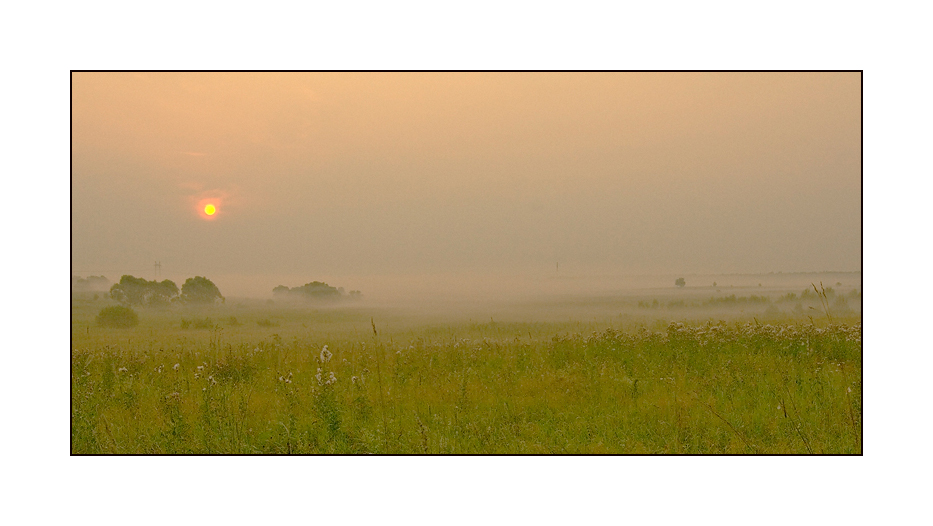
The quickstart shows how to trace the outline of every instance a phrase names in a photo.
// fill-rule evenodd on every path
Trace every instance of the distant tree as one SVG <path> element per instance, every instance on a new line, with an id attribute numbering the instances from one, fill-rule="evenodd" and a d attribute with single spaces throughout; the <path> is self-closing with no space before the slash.
<path id="1" fill-rule="evenodd" d="M 684 287 L 685 285 L 685 279 L 681 277 L 676 279 L 675 284 L 678 287 Z"/>
<path id="2" fill-rule="evenodd" d="M 205 277 L 197 276 L 194 278 L 188 278 L 182 286 L 180 299 L 186 303 L 201 304 L 212 304 L 219 301 L 224 303 L 225 299 L 221 294 L 216 285 Z"/>
<path id="3" fill-rule="evenodd" d="M 291 289 L 292 292 L 296 292 L 307 296 L 307 297 L 320 299 L 337 297 L 341 294 L 338 289 L 323 282 L 313 281 L 302 286 Z"/>
<path id="4" fill-rule="evenodd" d="M 160 304 L 167 304 L 179 296 L 179 289 L 173 281 L 167 279 L 156 284 L 154 280 L 152 283 L 156 285 L 151 285 L 151 295 L 149 301 L 149 305 Z"/>
<path id="5" fill-rule="evenodd" d="M 84 279 L 77 276 L 72 276 L 72 290 L 89 291 L 104 291 L 109 290 L 111 284 L 107 278 L 103 276 L 89 276 L 88 278 Z"/>
<path id="6" fill-rule="evenodd" d="M 292 298 L 321 300 L 338 299 L 347 295 L 344 289 L 333 287 L 323 282 L 315 281 L 297 287 L 289 288 L 283 285 L 278 286 L 273 289 L 273 294 L 277 297 L 288 297 Z M 357 298 L 361 295 L 359 291 L 350 291 L 350 297 Z"/>
<path id="7" fill-rule="evenodd" d="M 110 288 L 110 296 L 115 300 L 125 304 L 140 305 L 152 305 L 167 304 L 178 296 L 179 290 L 176 284 L 170 280 L 163 280 L 162 282 L 150 281 L 124 274 L 119 282 Z"/>

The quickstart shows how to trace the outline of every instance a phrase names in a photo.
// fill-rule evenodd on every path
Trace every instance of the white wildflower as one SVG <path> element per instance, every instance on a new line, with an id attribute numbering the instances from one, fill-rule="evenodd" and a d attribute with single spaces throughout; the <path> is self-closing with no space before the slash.
<path id="1" fill-rule="evenodd" d="M 204 367 L 202 364 L 201 366 L 197 366 L 197 368 L 196 368 L 198 372 L 202 371 Z"/>
<path id="2" fill-rule="evenodd" d="M 315 376 L 319 384 L 319 385 L 323 385 L 322 376 L 322 372 L 321 368 L 319 368 L 317 369 L 317 373 Z"/>
<path id="3" fill-rule="evenodd" d="M 118 369 L 118 372 L 126 372 L 129 370 L 125 367 L 122 367 Z"/>
<path id="4" fill-rule="evenodd" d="M 328 350 L 328 346 L 324 345 L 319 357 L 321 362 L 325 363 L 332 357 L 332 353 Z"/>
<path id="5" fill-rule="evenodd" d="M 177 372 L 180 368 L 180 364 L 179 363 L 175 363 L 173 367 L 173 370 Z"/>
<path id="6" fill-rule="evenodd" d="M 336 382 L 337 380 L 334 373 L 330 371 L 328 380 L 325 382 L 328 386 Z"/>
<path id="7" fill-rule="evenodd" d="M 357 376 L 352 376 L 351 379 L 351 383 L 355 384 L 357 380 Z"/>

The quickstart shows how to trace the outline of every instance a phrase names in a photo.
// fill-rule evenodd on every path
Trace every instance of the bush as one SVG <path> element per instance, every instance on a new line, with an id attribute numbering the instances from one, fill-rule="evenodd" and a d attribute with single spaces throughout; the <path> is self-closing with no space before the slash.
<path id="1" fill-rule="evenodd" d="M 124 328 L 136 326 L 139 322 L 137 313 L 132 308 L 121 306 L 113 306 L 104 308 L 100 311 L 96 318 L 96 322 L 98 326 L 120 328 Z"/>
<path id="2" fill-rule="evenodd" d="M 210 329 L 214 328 L 214 324 L 213 320 L 209 316 L 204 318 L 194 318 L 190 320 L 182 318 L 181 323 L 181 328 L 184 329 L 194 328 L 197 329 Z"/>

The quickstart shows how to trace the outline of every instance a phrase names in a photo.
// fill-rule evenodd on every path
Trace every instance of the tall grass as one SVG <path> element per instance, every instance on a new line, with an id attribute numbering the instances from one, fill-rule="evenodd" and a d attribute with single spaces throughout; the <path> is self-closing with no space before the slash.
<path id="1" fill-rule="evenodd" d="M 168 317 L 131 330 L 98 330 L 93 334 L 78 325 L 73 327 L 71 448 L 73 453 L 828 453 L 861 453 L 861 322 L 844 324 L 671 323 L 651 331 L 645 327 L 571 332 L 564 325 L 491 322 L 411 326 L 385 336 L 371 318 L 365 333 L 359 315 L 336 314 L 289 338 L 254 324 L 206 333 L 180 330 Z M 313 322 L 306 315 L 295 319 L 281 329 Z"/>

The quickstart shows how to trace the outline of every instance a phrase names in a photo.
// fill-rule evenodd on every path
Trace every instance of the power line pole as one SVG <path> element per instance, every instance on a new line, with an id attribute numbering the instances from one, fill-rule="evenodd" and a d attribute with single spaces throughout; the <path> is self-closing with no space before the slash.
<path id="1" fill-rule="evenodd" d="M 155 277 L 157 281 L 160 276 L 161 272 L 161 263 L 157 260 L 154 265 L 155 273 Z"/>

